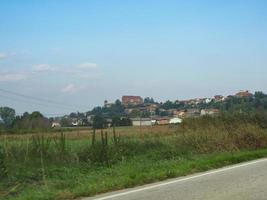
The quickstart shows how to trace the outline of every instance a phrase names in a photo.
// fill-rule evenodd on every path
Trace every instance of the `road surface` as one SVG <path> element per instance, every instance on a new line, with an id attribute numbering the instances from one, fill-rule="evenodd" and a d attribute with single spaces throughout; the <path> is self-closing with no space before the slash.
<path id="1" fill-rule="evenodd" d="M 180 178 L 173 179 L 157 183 L 119 191 L 100 195 L 95 197 L 85 198 L 82 200 L 267 200 L 267 159 L 260 159 L 258 160 L 244 163 L 206 172 Z"/>

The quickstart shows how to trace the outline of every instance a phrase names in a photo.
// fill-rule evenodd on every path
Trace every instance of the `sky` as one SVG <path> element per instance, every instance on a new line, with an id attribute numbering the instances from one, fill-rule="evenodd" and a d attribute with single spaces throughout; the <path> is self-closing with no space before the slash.
<path id="1" fill-rule="evenodd" d="M 267 0 L 213 0 L 207 1 L 192 0 L 176 1 L 166 0 L 162 1 L 152 0 L 115 0 L 111 1 L 103 0 L 56 0 L 37 1 L 33 0 L 0 0 L 0 106 L 11 106 L 19 113 L 38 110 L 48 115 L 68 113 L 72 111 L 84 112 L 98 105 L 103 105 L 104 100 L 112 101 L 120 99 L 122 95 L 139 95 L 143 97 L 152 97 L 158 101 L 187 99 L 197 97 L 211 97 L 217 94 L 227 95 L 236 93 L 240 90 L 260 91 L 267 92 L 267 11 Z M 40 103 L 29 97 L 35 97 L 45 99 L 51 103 Z M 19 93 L 27 97 L 15 95 L 9 92 Z"/>

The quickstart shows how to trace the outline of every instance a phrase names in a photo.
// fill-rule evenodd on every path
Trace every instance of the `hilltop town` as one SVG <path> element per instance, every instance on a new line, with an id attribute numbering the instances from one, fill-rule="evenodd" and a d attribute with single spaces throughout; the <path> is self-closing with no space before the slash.
<path id="1" fill-rule="evenodd" d="M 197 98 L 185 100 L 181 100 L 161 102 L 157 102 L 152 98 L 148 97 L 144 98 L 140 96 L 122 96 L 121 100 L 117 100 L 114 102 L 109 102 L 105 99 L 103 106 L 99 106 L 85 113 L 72 113 L 69 115 L 62 118 L 56 118 L 53 123 L 53 127 L 60 126 L 90 126 L 93 122 L 93 117 L 96 115 L 100 115 L 105 118 L 109 127 L 112 123 L 112 119 L 116 118 L 120 125 L 125 126 L 123 125 L 143 126 L 159 124 L 160 125 L 181 123 L 184 118 L 189 118 L 207 115 L 212 116 L 216 116 L 225 111 L 232 111 L 245 112 L 249 107 L 249 103 L 253 101 L 255 95 L 264 94 L 260 92 L 253 94 L 246 90 L 244 91 L 240 91 L 233 95 L 224 96 L 222 95 L 216 95 L 212 98 Z"/>

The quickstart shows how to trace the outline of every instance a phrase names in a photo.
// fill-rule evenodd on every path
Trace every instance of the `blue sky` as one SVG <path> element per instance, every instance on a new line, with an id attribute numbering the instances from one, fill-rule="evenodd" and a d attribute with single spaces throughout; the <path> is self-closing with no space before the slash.
<path id="1" fill-rule="evenodd" d="M 231 94 L 243 89 L 266 92 L 267 78 L 267 1 L 262 0 L 248 1 L 244 0 L 206 1 L 169 1 L 142 0 L 130 1 L 125 0 L 117 1 L 75 0 L 63 1 L 59 0 L 33 1 L 6 0 L 0 2 L 0 88 L 28 95 L 50 99 L 74 106 L 70 108 L 64 108 L 53 106 L 41 106 L 27 100 L 19 101 L 18 97 L 12 97 L 8 94 L 0 93 L 0 105 L 13 107 L 19 112 L 39 110 L 45 113 L 67 113 L 71 111 L 85 111 L 96 105 L 101 105 L 105 99 L 113 101 L 125 94 L 151 96 L 160 101 L 191 98 L 196 97 L 208 97 L 218 94 Z"/>

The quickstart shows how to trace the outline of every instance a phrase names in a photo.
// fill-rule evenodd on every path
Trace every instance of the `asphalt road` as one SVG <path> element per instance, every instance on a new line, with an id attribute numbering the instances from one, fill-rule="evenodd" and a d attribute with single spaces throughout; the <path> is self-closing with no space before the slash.
<path id="1" fill-rule="evenodd" d="M 261 159 L 236 165 L 193 175 L 175 179 L 172 179 L 165 181 L 125 190 L 105 194 L 89 198 L 85 198 L 82 200 L 150 200 L 267 200 L 267 159 Z"/>

